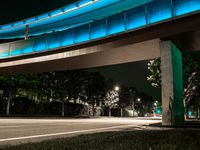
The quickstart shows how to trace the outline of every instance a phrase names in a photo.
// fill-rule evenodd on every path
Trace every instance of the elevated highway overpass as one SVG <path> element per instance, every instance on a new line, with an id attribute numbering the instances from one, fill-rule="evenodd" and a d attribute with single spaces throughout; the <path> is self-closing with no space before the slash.
<path id="1" fill-rule="evenodd" d="M 183 103 L 182 68 L 181 57 L 181 51 L 189 51 L 200 50 L 200 38 L 199 34 L 200 26 L 200 0 L 142 0 L 83 0 L 76 3 L 42 15 L 45 18 L 38 16 L 14 23 L 0 26 L 0 38 L 3 39 L 23 38 L 27 27 L 29 31 L 29 39 L 0 44 L 0 75 L 8 74 L 31 73 L 61 70 L 77 69 L 102 66 L 117 64 L 161 57 L 162 67 L 162 82 L 163 120 L 163 125 L 177 125 L 182 123 L 184 114 Z"/>
<path id="2" fill-rule="evenodd" d="M 153 32 L 151 28 L 152 27 L 156 26 L 157 30 L 161 30 L 159 25 L 165 24 L 166 27 L 170 23 L 174 24 L 170 27 L 174 30 L 167 33 L 165 28 L 165 34 L 161 35 L 157 35 L 153 38 L 161 38 L 181 33 L 180 31 L 173 31 L 177 29 L 175 24 L 179 24 L 179 28 L 184 28 L 184 32 L 194 30 L 194 27 L 191 28 L 191 24 L 186 26 L 184 22 L 179 23 L 180 18 L 184 18 L 195 14 L 199 14 L 200 6 L 199 0 L 134 0 L 136 1 L 130 0 L 82 0 L 77 3 L 66 6 L 48 13 L 13 23 L 0 26 L 0 38 L 4 39 L 21 38 L 25 36 L 26 26 L 30 26 L 28 27 L 30 39 L 13 42 L 0 45 L 0 58 L 5 59 L 25 55 L 29 55 L 49 51 L 58 51 L 58 50 L 96 41 L 112 38 L 124 34 L 127 36 L 132 33 L 137 31 L 146 29 L 146 32 Z M 39 36 L 32 37 L 37 34 Z M 59 22 L 64 20 L 66 22 Z M 199 25 L 194 22 L 193 24 Z M 42 15 L 45 18 L 41 18 Z"/>

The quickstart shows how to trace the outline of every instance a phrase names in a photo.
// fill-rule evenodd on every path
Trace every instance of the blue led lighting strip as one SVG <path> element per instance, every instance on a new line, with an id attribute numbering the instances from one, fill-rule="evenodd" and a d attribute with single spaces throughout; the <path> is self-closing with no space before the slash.
<path id="1" fill-rule="evenodd" d="M 90 41 L 91 40 L 95 40 L 109 36 L 121 33 L 128 31 L 136 30 L 145 26 L 156 23 L 160 23 L 164 21 L 184 15 L 200 11 L 200 0 L 155 0 L 148 3 L 137 7 L 132 9 L 127 10 L 103 19 L 93 21 L 93 22 L 89 23 L 73 28 L 59 32 L 48 34 L 44 36 L 33 38 L 26 40 L 2 44 L 0 46 L 0 58 L 17 57 L 15 56 L 30 54 L 38 52 L 57 49 L 70 46 L 81 43 Z"/>

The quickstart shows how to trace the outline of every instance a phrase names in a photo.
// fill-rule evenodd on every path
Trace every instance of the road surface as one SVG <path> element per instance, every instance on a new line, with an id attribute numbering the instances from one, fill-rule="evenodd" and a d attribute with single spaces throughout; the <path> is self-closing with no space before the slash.
<path id="1" fill-rule="evenodd" d="M 0 121 L 0 145 L 9 145 L 25 143 L 30 142 L 36 142 L 49 139 L 62 137 L 66 137 L 84 134 L 88 134 L 93 133 L 111 131 L 117 131 L 129 129 L 134 130 L 146 129 L 148 125 L 161 122 L 161 120 L 156 119 L 144 118 L 146 119 L 138 118 L 103 118 L 81 119 L 30 119 L 16 118 L 8 119 L 2 118 Z"/>

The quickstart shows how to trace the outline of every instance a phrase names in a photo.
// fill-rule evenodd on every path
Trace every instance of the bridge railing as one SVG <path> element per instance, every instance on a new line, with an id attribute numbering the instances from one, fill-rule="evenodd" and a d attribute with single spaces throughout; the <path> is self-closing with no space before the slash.
<path id="1" fill-rule="evenodd" d="M 124 32 L 136 30 L 144 27 L 148 25 L 152 25 L 156 23 L 160 23 L 171 19 L 175 19 L 180 16 L 200 11 L 200 0 L 154 0 L 154 1 L 126 11 L 117 14 L 109 17 L 98 20 L 94 20 L 93 22 L 63 31 L 47 34 L 43 36 L 38 37 L 9 43 L 0 44 L 0 58 L 16 57 L 16 56 L 36 53 L 49 50 L 55 50 L 64 47 L 68 47 L 77 44 L 106 37 L 106 36 L 110 36 Z"/>

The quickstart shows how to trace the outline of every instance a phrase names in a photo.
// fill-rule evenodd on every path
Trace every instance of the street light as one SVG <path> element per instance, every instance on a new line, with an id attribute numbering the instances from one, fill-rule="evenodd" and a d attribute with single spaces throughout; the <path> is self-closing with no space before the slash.
<path id="1" fill-rule="evenodd" d="M 139 102 L 140 103 L 141 102 L 141 98 L 134 99 L 134 98 L 133 96 L 132 104 L 133 116 L 134 118 L 135 107 L 135 103 Z"/>
<path id="2" fill-rule="evenodd" d="M 141 102 L 141 98 L 137 98 L 137 101 L 140 102 Z"/>
<path id="3" fill-rule="evenodd" d="M 114 90 L 115 88 L 115 91 L 119 91 L 119 86 L 115 86 Z"/>
<path id="4" fill-rule="evenodd" d="M 118 100 L 119 98 L 119 93 L 118 93 L 120 89 L 119 86 L 115 86 L 114 89 L 116 92 L 118 96 Z M 123 116 L 123 112 L 122 108 L 120 108 L 120 112 L 121 118 Z"/>
<path id="5" fill-rule="evenodd" d="M 155 101 L 154 104 L 154 106 L 158 106 L 158 101 Z"/>

